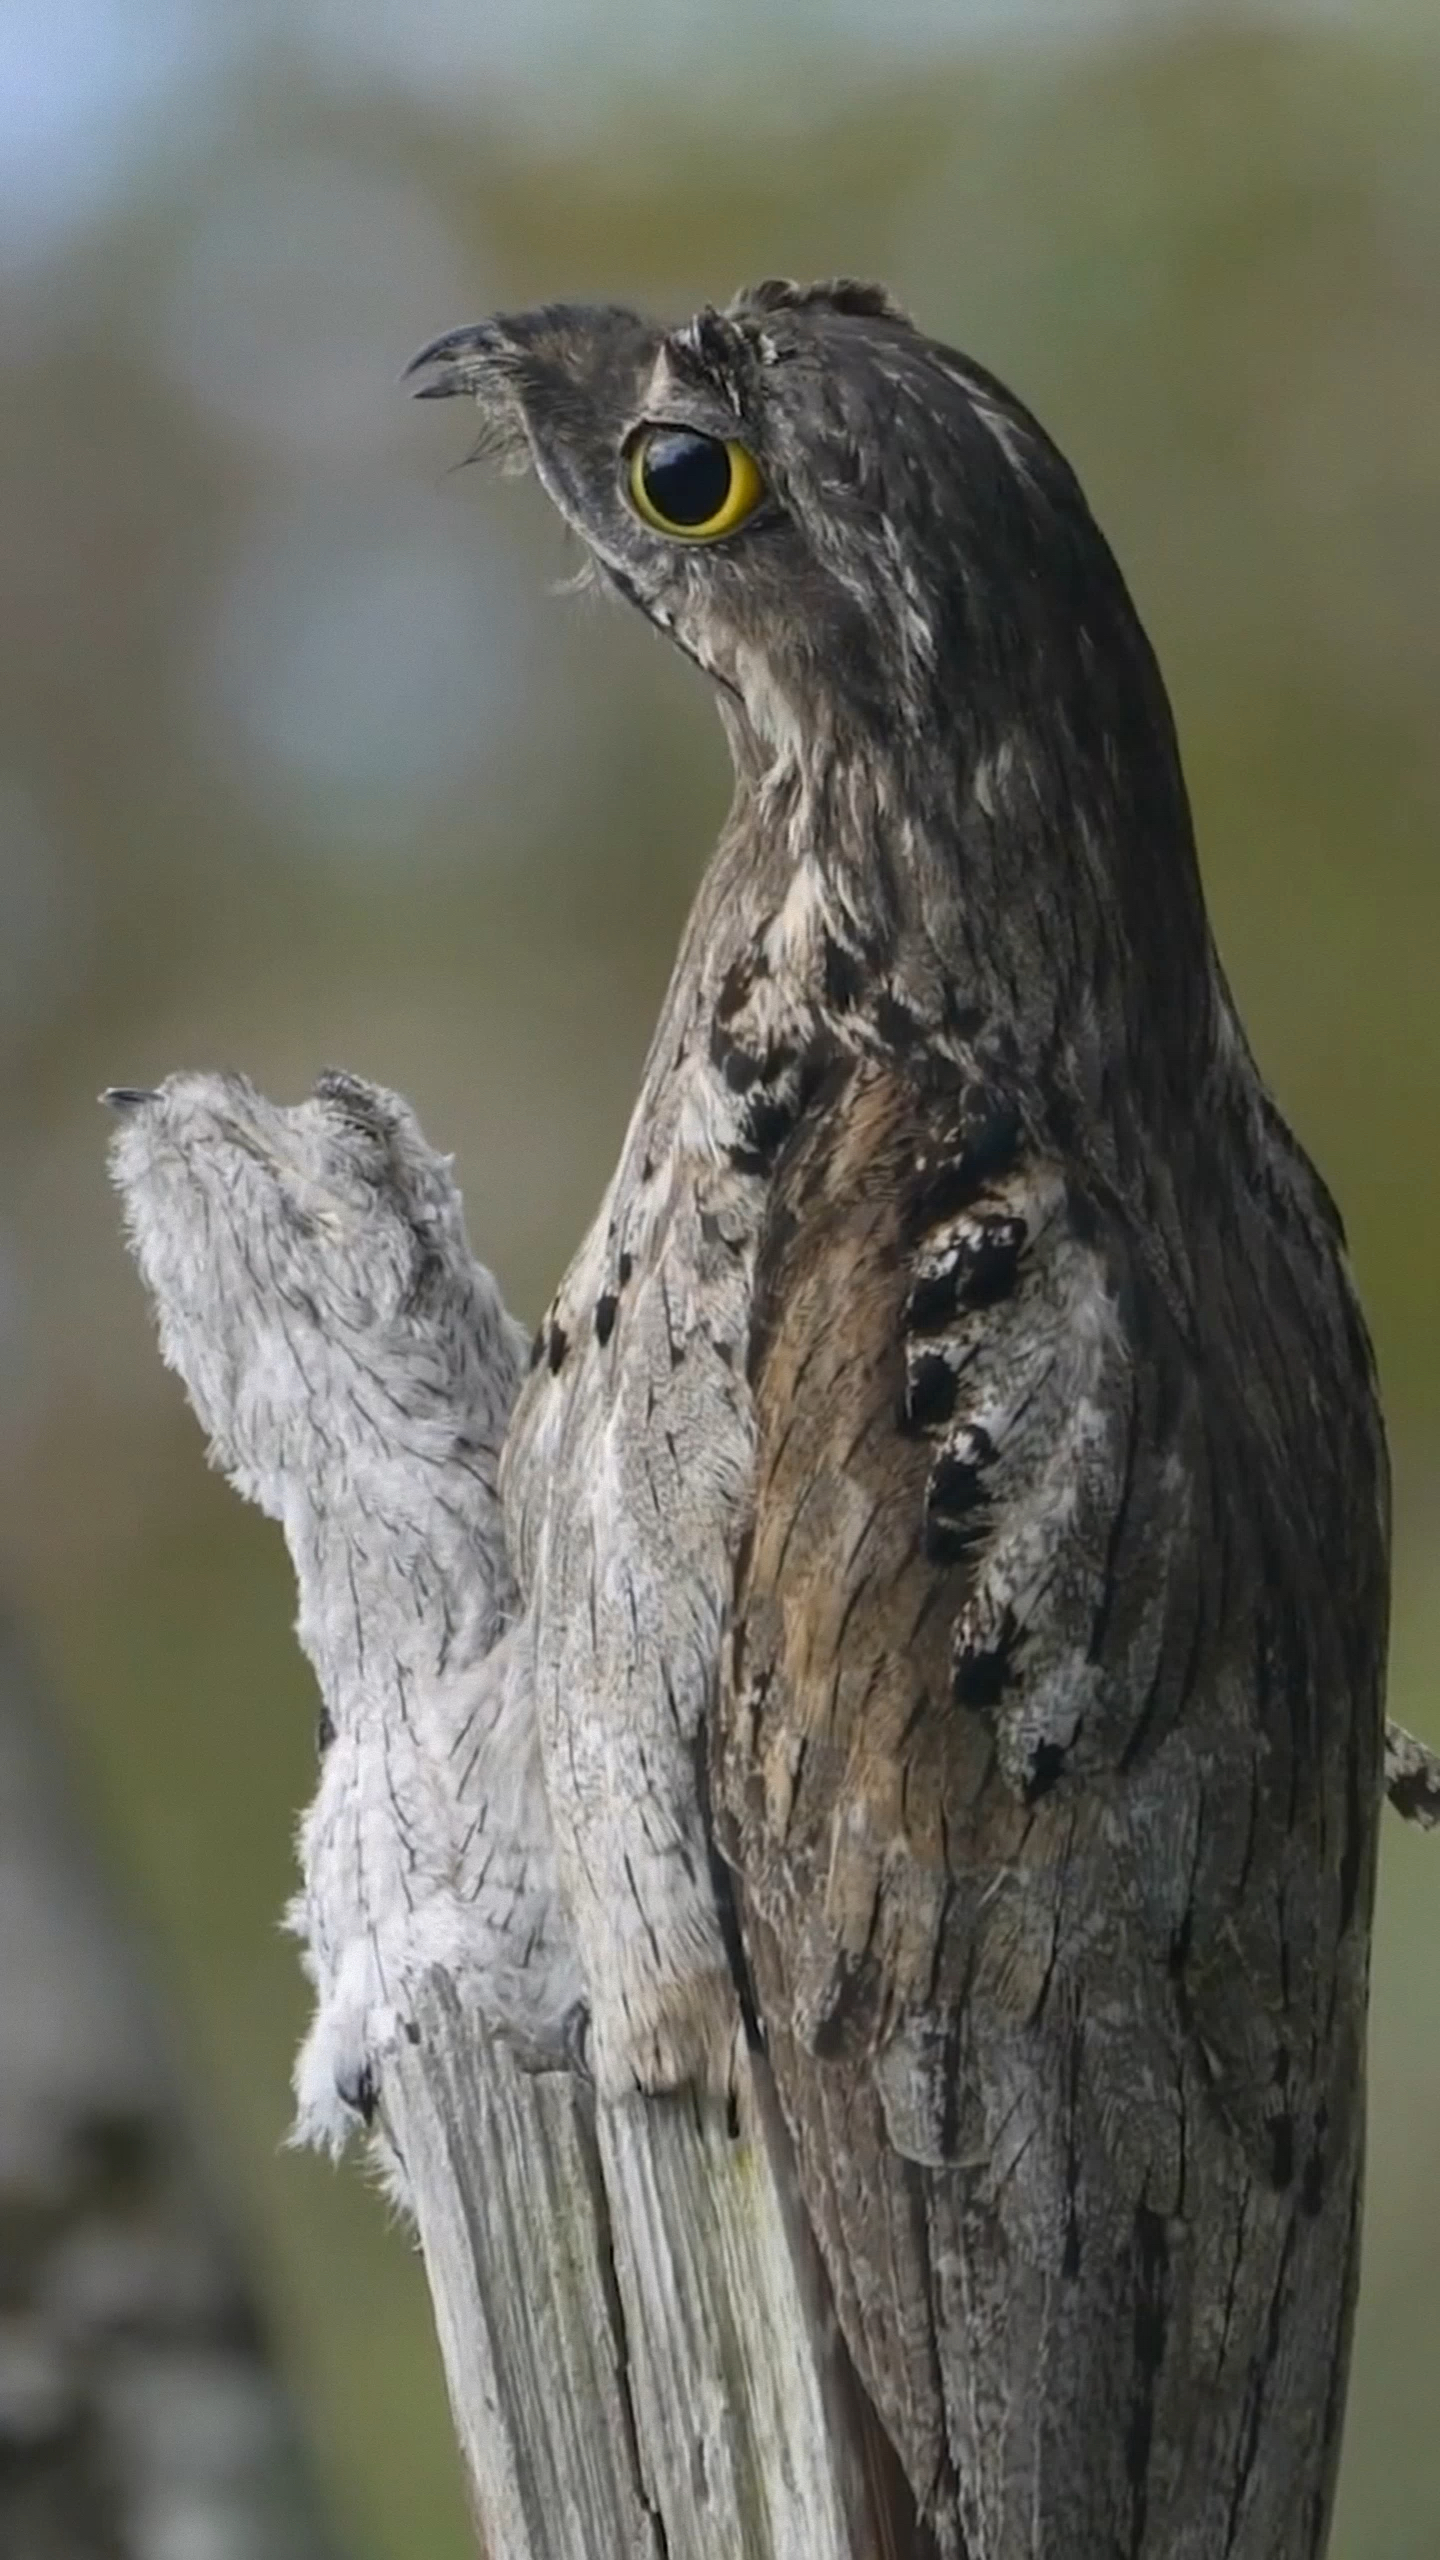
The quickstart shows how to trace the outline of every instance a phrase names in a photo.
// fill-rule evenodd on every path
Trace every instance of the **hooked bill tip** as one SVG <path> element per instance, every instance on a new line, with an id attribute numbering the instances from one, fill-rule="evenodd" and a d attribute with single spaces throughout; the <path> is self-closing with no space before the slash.
<path id="1" fill-rule="evenodd" d="M 409 384 L 417 374 L 429 371 L 434 378 L 414 384 L 411 395 L 418 399 L 438 399 L 476 391 L 477 360 L 496 351 L 500 340 L 492 323 L 483 321 L 448 330 L 426 344 L 409 362 L 400 379 Z"/>
<path id="2" fill-rule="evenodd" d="M 103 1090 L 98 1099 L 107 1108 L 122 1113 L 134 1111 L 159 1099 L 158 1089 L 123 1086 L 113 1086 Z"/>
<path id="3" fill-rule="evenodd" d="M 402 383 L 411 385 L 411 396 L 417 399 L 437 399 L 452 396 L 461 388 L 454 357 L 461 332 L 451 331 L 427 343 L 408 363 L 401 376 Z M 431 379 L 416 382 L 414 376 L 428 372 Z"/>

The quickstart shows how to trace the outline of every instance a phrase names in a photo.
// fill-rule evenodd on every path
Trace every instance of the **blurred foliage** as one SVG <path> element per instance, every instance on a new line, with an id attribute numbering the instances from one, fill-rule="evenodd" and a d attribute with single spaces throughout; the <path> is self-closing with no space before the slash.
<path id="1" fill-rule="evenodd" d="M 542 1303 L 608 1173 L 685 905 L 725 799 L 725 759 L 703 688 L 637 625 L 551 591 L 572 560 L 538 496 L 467 471 L 464 417 L 408 408 L 391 384 L 415 344 L 486 307 L 595 293 L 679 312 L 758 273 L 882 273 L 922 317 L 1016 382 L 1072 455 L 1119 553 L 1173 684 L 1219 939 L 1264 1066 L 1343 1204 L 1382 1359 L 1401 1485 L 1395 1711 L 1429 1730 L 1440 1624 L 1440 1358 L 1437 1353 L 1440 874 L 1440 110 L 1425 30 L 1163 18 L 1089 43 L 883 58 L 825 43 L 810 14 L 783 12 L 712 80 L 692 75 L 541 112 L 442 114 L 430 90 L 324 79 L 263 48 L 157 136 L 129 186 L 45 258 L 11 265 L 0 414 L 0 1041 L 9 1107 L 0 1136 L 0 1351 L 10 1419 L 0 1563 L 74 1718 L 77 1758 L 176 1994 L 194 2070 L 357 2560 L 450 2559 L 468 2547 L 425 2300 L 408 2244 L 351 2178 L 279 2151 L 302 1998 L 293 1952 L 277 1934 L 314 1715 L 276 1539 L 203 1472 L 194 1430 L 156 1359 L 104 1185 L 96 1088 L 198 1063 L 238 1063 L 283 1095 L 340 1061 L 401 1087 L 462 1163 L 473 1236 L 522 1312 Z M 1367 2266 L 1337 2560 L 1418 2560 L 1440 2548 L 1440 2483 L 1425 2424 L 1440 2365 L 1440 2006 L 1437 1853 L 1389 1828 L 1376 1971 L 1374 2139 Z"/>

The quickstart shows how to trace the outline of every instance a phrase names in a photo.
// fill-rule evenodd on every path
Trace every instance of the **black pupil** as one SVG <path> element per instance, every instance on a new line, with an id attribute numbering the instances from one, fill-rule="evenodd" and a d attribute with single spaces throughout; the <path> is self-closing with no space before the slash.
<path id="1" fill-rule="evenodd" d="M 645 491 L 656 511 L 674 525 L 702 526 L 720 512 L 729 494 L 732 476 L 731 460 L 723 442 L 691 431 L 671 430 L 652 435 L 646 447 L 642 468 Z"/>

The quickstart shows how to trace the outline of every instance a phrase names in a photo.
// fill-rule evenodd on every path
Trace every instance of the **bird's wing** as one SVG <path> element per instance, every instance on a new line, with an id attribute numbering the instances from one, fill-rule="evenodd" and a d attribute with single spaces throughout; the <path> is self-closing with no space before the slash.
<path id="1" fill-rule="evenodd" d="M 996 1091 L 872 1062 L 848 1070 L 789 1144 L 760 1251 L 751 1368 L 759 1431 L 756 1486 L 714 1736 L 712 1788 L 756 2001 L 847 2339 L 942 2545 L 976 2559 L 1317 2551 L 1323 2518 L 1296 2521 L 1251 2476 L 1262 2411 L 1277 2392 L 1312 2430 L 1323 2425 L 1352 2295 L 1365 1937 L 1379 1779 L 1373 1447 L 1335 1504 L 1327 1487 L 1349 1464 L 1343 1410 L 1319 1481 L 1270 1502 L 1281 1458 L 1306 1442 L 1303 1381 L 1247 1375 L 1240 1345 L 1234 1394 L 1102 1194 L 1036 1145 Z M 1370 1503 L 1371 1531 L 1355 1537 L 1349 1502 Z"/>

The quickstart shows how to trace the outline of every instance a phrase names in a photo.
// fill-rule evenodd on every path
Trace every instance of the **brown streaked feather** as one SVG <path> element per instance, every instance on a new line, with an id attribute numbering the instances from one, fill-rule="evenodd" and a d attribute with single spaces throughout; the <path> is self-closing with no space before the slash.
<path id="1" fill-rule="evenodd" d="M 713 1750 L 717 1828 L 738 1875 L 742 1935 L 797 2158 L 853 2355 L 944 2548 L 977 2560 L 1099 2554 L 1316 2553 L 1328 2489 L 1303 2517 L 1279 2466 L 1252 2472 L 1258 2410 L 1280 2429 L 1323 2426 L 1314 2375 L 1342 2362 L 1353 2284 L 1365 1940 L 1345 1848 L 1350 1762 L 1380 1740 L 1374 1673 L 1345 1642 L 1346 1578 L 1378 1555 L 1374 1475 L 1308 1488 L 1298 1523 L 1276 1514 L 1273 1441 L 1298 1432 L 1284 1371 L 1236 1398 L 1221 1345 L 1185 1336 L 1102 1193 L 1025 1136 L 999 1098 L 896 1066 L 863 1063 L 795 1138 L 779 1170 L 759 1268 L 751 1370 L 759 1425 L 756 1491 Z M 1374 1593 L 1354 1588 L 1355 1617 L 1373 1626 Z"/>
<path id="2" fill-rule="evenodd" d="M 506 1448 L 507 1531 L 531 1611 L 536 1708 L 563 1890 L 582 1944 L 597 2083 L 608 2096 L 702 2079 L 734 2013 L 696 1746 L 711 1736 L 715 1817 L 738 1875 L 739 1924 L 805 2185 L 854 2357 L 943 2546 L 981 2560 L 1316 2560 L 1324 2544 L 1344 2390 L 1363 2111 L 1362 2025 L 1380 1774 L 1387 1523 L 1375 1381 L 1333 1209 L 1260 1084 L 1210 939 L 1173 721 L 1155 658 L 1074 475 L 1027 408 L 971 358 L 929 339 L 872 288 L 767 285 L 672 332 L 615 309 L 505 314 L 435 344 L 429 359 L 505 433 L 519 423 L 543 483 L 613 585 L 715 680 L 737 793 L 680 957 L 614 1185 L 557 1298 Z M 767 496 L 723 542 L 668 541 L 625 501 L 627 439 L 648 418 L 748 446 Z"/>

